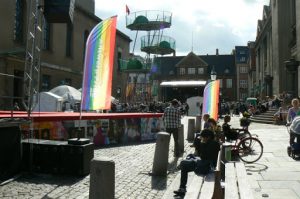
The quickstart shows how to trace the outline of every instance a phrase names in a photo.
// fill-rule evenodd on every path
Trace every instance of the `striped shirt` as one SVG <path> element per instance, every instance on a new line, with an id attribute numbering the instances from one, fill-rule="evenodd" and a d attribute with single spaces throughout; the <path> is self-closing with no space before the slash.
<path id="1" fill-rule="evenodd" d="M 164 112 L 163 118 L 165 126 L 165 128 L 179 128 L 181 125 L 181 113 L 179 109 L 171 105 L 172 106 L 167 107 Z"/>

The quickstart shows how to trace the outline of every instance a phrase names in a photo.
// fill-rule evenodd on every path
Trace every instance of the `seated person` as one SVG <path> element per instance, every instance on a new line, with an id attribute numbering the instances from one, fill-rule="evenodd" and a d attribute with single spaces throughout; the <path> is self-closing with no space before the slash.
<path id="1" fill-rule="evenodd" d="M 210 115 L 206 113 L 206 114 L 203 115 L 204 126 L 202 127 L 205 129 L 209 128 L 209 125 L 208 120 L 210 117 Z"/>
<path id="2" fill-rule="evenodd" d="M 180 186 L 178 190 L 177 190 L 173 192 L 177 195 L 185 195 L 186 191 L 186 186 L 188 178 L 188 172 L 194 171 L 196 174 L 201 175 L 209 173 L 210 169 L 216 167 L 217 162 L 218 154 L 220 147 L 219 143 L 214 140 L 214 132 L 208 129 L 205 129 L 200 133 L 201 141 L 198 147 L 198 153 L 199 157 L 191 156 L 187 156 L 191 158 L 189 158 L 181 161 L 180 165 L 181 171 L 181 175 Z"/>
<path id="3" fill-rule="evenodd" d="M 282 107 L 279 107 L 279 110 L 275 113 L 273 117 L 275 125 L 276 124 L 282 124 L 285 120 L 286 122 L 286 113 L 285 115 L 284 111 Z"/>
<path id="4" fill-rule="evenodd" d="M 231 122 L 231 117 L 228 115 L 227 114 L 224 118 L 224 122 L 222 126 L 222 129 L 224 134 L 226 138 L 226 139 L 231 140 L 236 140 L 238 137 L 238 133 L 234 128 L 233 130 L 230 126 L 232 125 L 229 125 L 230 120 Z"/>
<path id="5" fill-rule="evenodd" d="M 209 118 L 207 122 L 208 122 L 209 127 L 207 128 L 213 131 L 215 135 L 215 140 L 219 142 L 225 141 L 224 140 L 223 136 L 224 138 L 223 134 L 222 136 L 221 126 L 217 124 L 216 120 L 212 118 Z"/>

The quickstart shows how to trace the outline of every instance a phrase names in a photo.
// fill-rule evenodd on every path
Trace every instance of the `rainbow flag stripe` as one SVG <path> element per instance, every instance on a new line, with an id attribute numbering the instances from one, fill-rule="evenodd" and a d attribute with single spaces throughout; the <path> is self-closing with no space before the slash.
<path id="1" fill-rule="evenodd" d="M 218 113 L 219 105 L 218 107 L 219 100 L 219 96 L 220 80 L 216 80 L 207 84 L 204 89 L 203 105 L 202 116 L 207 113 L 209 114 L 211 118 L 214 118 L 217 122 L 218 118 Z"/>
<path id="2" fill-rule="evenodd" d="M 87 39 L 86 45 L 86 49 L 84 65 L 84 73 L 82 87 L 82 97 L 81 110 L 107 110 L 111 108 L 111 94 L 112 78 L 114 55 L 115 44 L 116 30 L 116 25 L 117 17 L 115 16 L 101 22 L 94 27 L 89 35 Z"/>

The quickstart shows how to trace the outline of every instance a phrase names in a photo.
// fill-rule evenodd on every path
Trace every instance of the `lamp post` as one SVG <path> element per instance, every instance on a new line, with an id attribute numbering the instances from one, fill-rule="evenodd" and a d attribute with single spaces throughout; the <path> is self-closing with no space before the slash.
<path id="1" fill-rule="evenodd" d="M 215 81 L 217 77 L 217 74 L 214 68 L 214 65 L 211 71 L 211 75 L 210 73 L 211 79 L 213 81 Z"/>

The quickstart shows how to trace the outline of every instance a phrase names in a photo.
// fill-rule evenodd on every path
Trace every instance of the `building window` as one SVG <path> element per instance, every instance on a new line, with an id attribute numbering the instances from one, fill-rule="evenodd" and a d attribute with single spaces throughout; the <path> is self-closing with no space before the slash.
<path id="1" fill-rule="evenodd" d="M 227 88 L 232 88 L 232 79 L 226 79 L 226 84 Z"/>
<path id="2" fill-rule="evenodd" d="M 48 75 L 42 75 L 42 86 L 41 90 L 44 91 L 49 91 L 50 89 L 50 76 Z"/>
<path id="3" fill-rule="evenodd" d="M 240 57 L 240 61 L 239 59 L 240 62 L 245 62 L 246 61 L 246 57 Z"/>
<path id="4" fill-rule="evenodd" d="M 50 49 L 50 25 L 46 20 L 44 17 L 43 22 L 44 26 L 43 27 L 43 49 L 48 50 Z"/>
<path id="5" fill-rule="evenodd" d="M 72 55 L 72 42 L 73 32 L 73 28 L 72 24 L 68 23 L 67 25 L 66 38 L 66 55 L 67 57 L 71 57 Z"/>
<path id="6" fill-rule="evenodd" d="M 247 80 L 240 80 L 240 88 L 247 88 L 248 87 L 248 83 Z"/>
<path id="7" fill-rule="evenodd" d="M 247 93 L 241 93 L 240 95 L 240 99 L 243 100 L 245 100 L 247 97 Z"/>
<path id="8" fill-rule="evenodd" d="M 188 68 L 188 73 L 189 75 L 194 74 L 195 74 L 195 68 Z"/>
<path id="9" fill-rule="evenodd" d="M 246 66 L 241 66 L 240 69 L 240 73 L 248 73 L 248 67 Z"/>
<path id="10" fill-rule="evenodd" d="M 185 68 L 180 68 L 179 71 L 180 76 L 181 75 L 185 75 Z"/>
<path id="11" fill-rule="evenodd" d="M 23 2 L 22 0 L 16 0 L 16 7 L 15 18 L 14 35 L 14 41 L 22 43 L 23 41 L 23 5 L 24 7 Z"/>
<path id="12" fill-rule="evenodd" d="M 198 74 L 204 74 L 204 68 L 198 68 Z"/>

